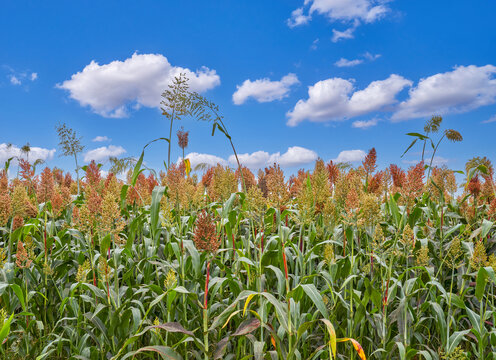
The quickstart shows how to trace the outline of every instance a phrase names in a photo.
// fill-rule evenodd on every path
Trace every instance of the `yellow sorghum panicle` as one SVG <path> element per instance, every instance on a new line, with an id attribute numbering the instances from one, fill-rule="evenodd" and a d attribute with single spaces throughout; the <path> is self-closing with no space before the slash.
<path id="1" fill-rule="evenodd" d="M 214 200 L 224 201 L 228 199 L 232 193 L 238 192 L 237 184 L 238 184 L 235 173 L 228 167 L 224 167 L 218 164 L 214 169 L 212 180 L 209 189 L 209 194 Z"/>
<path id="2" fill-rule="evenodd" d="M 314 197 L 312 191 L 305 183 L 295 200 L 298 207 L 298 211 L 299 217 L 294 219 L 299 225 L 310 224 L 314 219 L 315 214 L 314 201 Z"/>
<path id="3" fill-rule="evenodd" d="M 175 285 L 177 280 L 175 272 L 172 268 L 168 272 L 164 281 L 164 288 L 167 290 L 173 288 Z"/>
<path id="4" fill-rule="evenodd" d="M 363 193 L 360 199 L 360 207 L 359 220 L 359 224 L 366 225 L 372 225 L 378 222 L 380 218 L 380 203 L 377 197 L 373 194 L 367 193 Z"/>
<path id="5" fill-rule="evenodd" d="M 422 266 L 427 266 L 429 262 L 429 251 L 428 246 L 424 245 L 422 245 L 420 249 L 417 253 L 416 261 L 417 265 Z"/>
<path id="6" fill-rule="evenodd" d="M 487 263 L 486 265 L 492 267 L 495 272 L 496 270 L 496 256 L 495 254 L 491 254 L 488 258 Z"/>
<path id="7" fill-rule="evenodd" d="M 267 198 L 270 206 L 275 207 L 279 209 L 286 204 L 289 200 L 289 190 L 287 185 L 285 181 L 284 175 L 279 165 L 275 164 L 266 170 L 266 175 L 265 177 L 267 189 Z"/>
<path id="8" fill-rule="evenodd" d="M 8 193 L 6 192 L 0 192 L 0 226 L 6 226 L 8 222 L 8 221 L 12 215 L 12 206 L 10 197 Z"/>
<path id="9" fill-rule="evenodd" d="M 331 195 L 330 191 L 329 174 L 327 169 L 323 160 L 320 159 L 316 161 L 314 170 L 311 177 L 311 182 L 315 209 L 318 214 L 322 212 L 326 202 Z"/>
<path id="10" fill-rule="evenodd" d="M 414 233 L 410 226 L 408 224 L 404 227 L 403 232 L 401 239 L 402 243 L 406 246 L 413 246 L 414 244 L 415 239 L 414 238 Z"/>
<path id="11" fill-rule="evenodd" d="M 100 277 L 103 281 L 108 282 L 111 276 L 112 270 L 112 268 L 110 268 L 105 257 L 104 256 L 100 256 L 99 261 L 98 272 L 99 270 Z"/>
<path id="12" fill-rule="evenodd" d="M 332 264 L 334 261 L 335 257 L 334 248 L 332 244 L 328 243 L 324 246 L 324 258 L 325 260 L 328 264 Z"/>
<path id="13" fill-rule="evenodd" d="M 336 221 L 338 214 L 337 209 L 335 203 L 332 198 L 327 199 L 327 200 L 324 205 L 323 212 L 324 222 L 328 224 L 332 221 Z"/>
<path id="14" fill-rule="evenodd" d="M 0 328 L 5 322 L 5 321 L 8 317 L 8 315 L 5 309 L 3 308 L 1 308 L 0 311 Z"/>
<path id="15" fill-rule="evenodd" d="M 161 201 L 161 212 L 163 220 L 162 221 L 162 227 L 172 227 L 174 222 L 174 217 L 172 212 L 174 208 L 174 205 L 172 201 L 170 201 L 168 197 L 164 196 L 163 197 Z"/>
<path id="16" fill-rule="evenodd" d="M 465 352 L 464 351 L 461 346 L 457 346 L 450 354 L 446 354 L 444 351 L 440 351 L 439 355 L 441 360 L 467 360 L 469 359 Z"/>
<path id="17" fill-rule="evenodd" d="M 247 190 L 246 199 L 247 206 L 249 211 L 257 216 L 261 216 L 265 211 L 266 205 L 266 201 L 260 188 L 256 186 L 252 186 Z"/>
<path id="18" fill-rule="evenodd" d="M 372 247 L 373 250 L 376 251 L 381 248 L 384 242 L 385 238 L 382 228 L 379 224 L 376 224 L 376 225 L 373 236 Z"/>
<path id="19" fill-rule="evenodd" d="M 120 244 L 119 233 L 125 228 L 125 223 L 121 216 L 119 206 L 117 200 L 111 192 L 110 192 L 105 195 L 102 204 L 102 212 L 100 220 L 96 223 L 98 224 L 98 229 L 102 236 L 109 234 L 113 235 L 114 241 L 118 244 Z"/>
<path id="20" fill-rule="evenodd" d="M 158 317 L 155 317 L 154 322 L 153 320 L 153 325 L 156 326 L 160 325 L 160 321 Z M 159 335 L 160 333 L 160 328 L 154 328 L 153 330 L 155 334 Z"/>
<path id="21" fill-rule="evenodd" d="M 485 247 L 482 240 L 478 241 L 477 241 L 474 247 L 474 251 L 472 256 L 470 260 L 470 265 L 473 270 L 478 271 L 480 268 L 485 266 L 487 262 L 487 256 Z"/>
<path id="22" fill-rule="evenodd" d="M 447 263 L 450 268 L 458 268 L 459 264 L 458 263 L 463 254 L 461 247 L 461 241 L 459 237 L 455 237 L 450 244 L 448 251 L 447 258 Z"/>
<path id="23" fill-rule="evenodd" d="M 3 269 L 6 262 L 6 256 L 7 256 L 6 252 L 4 248 L 0 248 L 0 269 Z"/>
<path id="24" fill-rule="evenodd" d="M 79 265 L 78 270 L 76 276 L 76 281 L 79 282 L 84 282 L 86 279 L 87 275 L 91 269 L 90 264 L 91 263 L 87 260 L 86 259 L 82 265 Z"/>
<path id="25" fill-rule="evenodd" d="M 48 276 L 53 275 L 54 271 L 53 270 L 48 262 L 44 262 L 43 267 L 43 271 L 46 276 Z"/>
<path id="26" fill-rule="evenodd" d="M 26 236 L 24 240 L 24 245 L 30 258 L 34 258 L 34 252 L 35 244 L 31 236 Z"/>
<path id="27" fill-rule="evenodd" d="M 26 202 L 29 201 L 25 187 L 22 185 L 16 185 L 12 193 L 12 211 L 14 216 L 17 216 L 22 218 L 26 217 L 27 213 Z"/>

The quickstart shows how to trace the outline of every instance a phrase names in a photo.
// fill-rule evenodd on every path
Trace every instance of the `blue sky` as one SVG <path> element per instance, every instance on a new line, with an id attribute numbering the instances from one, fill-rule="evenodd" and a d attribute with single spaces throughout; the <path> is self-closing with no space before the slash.
<path id="1" fill-rule="evenodd" d="M 47 159 L 47 165 L 73 169 L 72 161 L 58 156 L 55 124 L 65 122 L 82 136 L 86 148 L 81 157 L 106 164 L 107 155 L 138 156 L 145 143 L 157 137 L 168 136 L 169 123 L 158 109 L 160 95 L 173 75 L 181 71 L 188 72 L 193 88 L 219 105 L 243 162 L 255 169 L 277 161 L 290 173 L 301 167 L 311 168 L 316 157 L 358 162 L 368 149 L 375 146 L 381 167 L 394 163 L 407 167 L 419 159 L 418 148 L 403 159 L 399 157 L 411 140 L 404 133 L 422 130 L 424 121 L 432 114 L 444 115 L 444 127 L 459 130 L 465 139 L 462 143 L 441 145 L 437 162 L 454 169 L 462 169 L 466 160 L 474 156 L 487 156 L 494 161 L 496 125 L 496 3 L 492 1 L 383 1 L 377 0 L 195 1 L 36 1 L 4 0 L 0 5 L 0 162 L 26 142 L 37 148 L 32 154 Z M 190 131 L 189 153 L 193 161 L 229 161 L 230 147 L 222 136 L 211 137 L 211 126 L 188 118 L 174 125 Z M 165 143 L 155 143 L 144 158 L 151 167 L 159 168 L 168 155 Z M 174 145 L 172 159 L 177 159 L 181 152 Z M 97 137 L 108 137 L 106 141 L 91 141 Z M 6 149 L 6 143 L 12 143 L 14 148 Z"/>

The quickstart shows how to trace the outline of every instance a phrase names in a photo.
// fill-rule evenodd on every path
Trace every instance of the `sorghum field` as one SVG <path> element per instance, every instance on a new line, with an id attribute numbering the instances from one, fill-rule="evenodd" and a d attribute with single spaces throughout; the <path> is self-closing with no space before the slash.
<path id="1" fill-rule="evenodd" d="M 188 160 L 170 165 L 167 172 L 142 171 L 143 155 L 128 168 L 127 181 L 118 180 L 112 172 L 103 178 L 96 163 L 83 167 L 80 184 L 60 169 L 47 167 L 38 173 L 29 162 L 19 158 L 18 175 L 9 180 L 5 167 L 0 176 L 1 346 L 2 359 L 127 359 L 131 358 L 204 359 L 494 359 L 496 350 L 495 311 L 495 225 L 496 205 L 492 166 L 485 157 L 468 161 L 461 185 L 456 183 L 454 172 L 444 168 L 425 166 L 422 162 L 404 171 L 396 165 L 377 171 L 375 149 L 371 149 L 362 164 L 355 168 L 318 160 L 312 172 L 301 171 L 287 180 L 277 164 L 255 174 L 241 166 L 242 172 L 218 165 L 203 171 L 190 172 Z M 436 117 L 426 124 L 425 133 L 411 135 L 425 141 L 428 134 L 437 131 L 441 120 Z M 179 132 L 179 145 L 184 148 L 188 133 Z M 458 140 L 456 133 L 444 132 L 450 140 Z M 66 135 L 75 133 L 65 127 Z"/>

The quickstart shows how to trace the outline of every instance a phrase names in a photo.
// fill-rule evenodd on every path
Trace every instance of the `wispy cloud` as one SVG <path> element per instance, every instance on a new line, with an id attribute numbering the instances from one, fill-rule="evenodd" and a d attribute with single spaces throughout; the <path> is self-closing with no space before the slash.
<path id="1" fill-rule="evenodd" d="M 365 60 L 372 61 L 376 60 L 377 59 L 381 56 L 380 54 L 376 54 L 374 55 L 368 52 L 366 52 L 366 53 L 362 55 L 362 59 L 357 59 L 349 60 L 345 58 L 341 58 L 333 64 L 338 67 L 351 67 L 364 63 Z"/>
<path id="2" fill-rule="evenodd" d="M 361 120 L 355 121 L 352 123 L 352 127 L 355 128 L 363 129 L 367 129 L 371 127 L 375 126 L 378 124 L 379 120 L 374 118 L 375 119 L 367 120 Z"/>
<path id="3" fill-rule="evenodd" d="M 488 119 L 481 122 L 482 123 L 484 124 L 496 122 L 496 114 L 492 116 Z"/>
<path id="4" fill-rule="evenodd" d="M 102 142 L 111 141 L 111 139 L 106 136 L 97 136 L 93 139 L 91 140 L 94 142 Z"/>
<path id="5" fill-rule="evenodd" d="M 292 28 L 306 24 L 310 21 L 314 13 L 325 16 L 331 22 L 338 22 L 352 24 L 352 26 L 343 31 L 333 29 L 333 34 L 332 41 L 336 42 L 342 39 L 349 39 L 353 38 L 355 29 L 360 25 L 366 23 L 372 23 L 384 18 L 386 14 L 390 11 L 390 8 L 386 5 L 388 1 L 369 0 L 348 0 L 344 1 L 328 0 L 305 0 L 303 6 L 292 11 L 291 16 L 287 21 L 288 26 Z"/>
<path id="6" fill-rule="evenodd" d="M 12 69 L 12 68 L 8 67 L 11 73 L 8 76 L 10 83 L 15 86 L 19 86 L 26 82 L 32 82 L 38 79 L 38 74 L 34 72 L 31 73 L 27 72 L 17 72 Z"/>
<path id="7" fill-rule="evenodd" d="M 348 60 L 344 58 L 342 58 L 335 62 L 335 65 L 338 67 L 352 67 L 360 64 L 364 61 L 360 59 Z"/>

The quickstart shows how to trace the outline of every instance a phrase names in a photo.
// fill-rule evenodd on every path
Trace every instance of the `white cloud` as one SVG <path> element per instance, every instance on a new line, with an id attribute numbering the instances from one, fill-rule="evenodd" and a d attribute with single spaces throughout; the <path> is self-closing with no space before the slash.
<path id="1" fill-rule="evenodd" d="M 381 57 L 381 54 L 372 54 L 369 52 L 365 52 L 363 55 L 364 58 L 370 61 L 373 61 Z"/>
<path id="2" fill-rule="evenodd" d="M 482 124 L 483 122 L 483 124 L 496 122 L 496 114 L 490 117 L 490 118 L 486 120 L 481 122 Z"/>
<path id="3" fill-rule="evenodd" d="M 127 151 L 121 146 L 108 145 L 110 146 L 105 146 L 101 147 L 88 151 L 84 156 L 84 161 L 89 162 L 93 160 L 98 163 L 98 162 L 102 162 L 106 161 L 110 157 L 116 157 L 121 155 Z"/>
<path id="4" fill-rule="evenodd" d="M 307 23 L 314 12 L 325 16 L 331 21 L 362 21 L 366 23 L 371 23 L 380 19 L 389 11 L 389 8 L 385 5 L 386 1 L 372 0 L 304 0 L 304 6 L 311 4 L 308 10 L 308 15 L 306 15 L 304 7 L 296 9 L 292 12 L 291 17 L 288 21 L 288 26 L 293 27 Z"/>
<path id="5" fill-rule="evenodd" d="M 338 163 L 345 162 L 356 162 L 361 161 L 365 158 L 366 154 L 366 152 L 362 150 L 345 150 L 340 152 L 337 158 L 333 159 L 333 161 Z"/>
<path id="6" fill-rule="evenodd" d="M 373 0 L 305 0 L 305 4 L 311 3 L 309 11 L 310 15 L 316 12 L 327 17 L 331 20 L 349 21 L 354 20 L 360 20 L 368 23 L 373 22 L 383 17 L 388 10 L 383 1 L 381 2 Z"/>
<path id="7" fill-rule="evenodd" d="M 38 159 L 45 161 L 51 160 L 53 157 L 56 151 L 55 149 L 49 149 L 37 147 L 31 147 L 28 156 L 21 151 L 21 148 L 15 145 L 3 143 L 0 146 L 0 165 L 3 165 L 9 158 L 14 157 L 18 157 L 29 160 L 30 163 L 34 163 Z M 15 162 L 14 160 L 11 161 Z"/>
<path id="8" fill-rule="evenodd" d="M 193 71 L 189 69 L 171 65 L 166 57 L 160 54 L 135 54 L 123 61 L 116 60 L 100 66 L 96 61 L 92 61 L 82 71 L 72 75 L 71 79 L 57 85 L 58 88 L 69 91 L 69 96 L 83 106 L 88 106 L 96 113 L 102 116 L 118 118 L 128 116 L 128 106 L 160 107 L 161 95 L 173 78 L 181 73 L 185 73 L 189 80 L 190 90 L 201 92 L 214 88 L 220 84 L 220 79 L 215 70 L 203 67 L 199 70 Z"/>
<path id="9" fill-rule="evenodd" d="M 220 164 L 224 166 L 227 165 L 227 161 L 224 159 L 215 155 L 193 152 L 186 155 L 185 158 L 189 159 L 192 169 L 194 169 L 197 165 L 202 164 L 206 164 L 210 166 L 215 166 L 218 164 Z M 177 163 L 181 162 L 181 158 L 178 158 Z"/>
<path id="10" fill-rule="evenodd" d="M 288 96 L 288 94 L 292 85 L 299 83 L 296 74 L 290 73 L 285 76 L 279 81 L 272 81 L 268 78 L 258 79 L 254 81 L 249 80 L 245 80 L 241 86 L 237 84 L 237 89 L 232 96 L 234 104 L 239 105 L 243 104 L 250 96 L 259 102 L 270 102 L 276 100 L 280 100 Z"/>
<path id="11" fill-rule="evenodd" d="M 364 121 L 362 120 L 358 121 L 354 121 L 352 124 L 352 127 L 355 128 L 366 129 L 377 125 L 379 120 L 374 118 L 374 119 Z"/>
<path id="12" fill-rule="evenodd" d="M 382 110 L 387 106 L 396 103 L 396 96 L 401 90 L 407 86 L 411 86 L 411 81 L 404 78 L 398 75 L 392 74 L 387 79 L 378 81 L 373 81 L 363 90 L 353 91 L 354 89 L 352 81 L 339 78 L 333 78 L 320 81 L 309 87 L 308 93 L 309 97 L 305 100 L 302 99 L 298 101 L 293 110 L 287 113 L 288 120 L 287 125 L 294 126 L 305 120 L 316 122 L 338 121 L 372 112 Z"/>
<path id="13" fill-rule="evenodd" d="M 399 120 L 429 116 L 433 114 L 438 114 L 457 113 L 469 111 L 485 105 L 488 105 L 496 102 L 496 80 L 493 75 L 496 74 L 496 66 L 490 65 L 478 67 L 474 65 L 455 67 L 453 71 L 438 74 L 425 78 L 421 79 L 416 87 L 410 89 L 408 99 L 400 103 L 396 112 L 392 117 L 393 120 Z"/>
<path id="14" fill-rule="evenodd" d="M 9 67 L 7 67 L 11 73 L 8 77 L 10 81 L 11 84 L 16 86 L 21 85 L 27 80 L 34 81 L 38 78 L 38 74 L 34 72 L 30 73 L 26 72 L 18 72 L 13 69 Z"/>
<path id="15" fill-rule="evenodd" d="M 336 42 L 342 39 L 350 39 L 354 37 L 353 33 L 358 26 L 362 23 L 371 23 L 383 18 L 390 9 L 386 4 L 389 0 L 304 0 L 304 6 L 293 11 L 290 19 L 287 20 L 287 24 L 291 28 L 308 23 L 315 12 L 326 17 L 332 22 L 337 21 L 347 23 L 353 22 L 353 26 L 343 31 L 333 29 L 333 34 L 332 41 Z M 310 4 L 307 14 L 305 8 Z"/>
<path id="16" fill-rule="evenodd" d="M 11 84 L 16 85 L 21 85 L 21 81 L 14 75 L 10 75 L 10 80 Z"/>
<path id="17" fill-rule="evenodd" d="M 373 61 L 377 59 L 382 55 L 378 54 L 374 54 L 376 55 L 367 52 L 362 55 L 363 59 L 359 59 L 349 60 L 342 58 L 335 62 L 335 65 L 339 67 L 350 67 L 358 65 L 364 63 L 364 60 Z"/>
<path id="18" fill-rule="evenodd" d="M 316 39 L 312 42 L 311 48 L 310 46 L 311 50 L 316 50 L 318 46 L 319 40 L 318 38 Z"/>
<path id="19" fill-rule="evenodd" d="M 309 16 L 304 14 L 304 9 L 302 8 L 297 8 L 292 12 L 291 17 L 287 21 L 288 26 L 292 28 L 301 25 L 308 23 L 308 22 L 311 18 L 310 14 Z"/>
<path id="20" fill-rule="evenodd" d="M 102 142 L 111 141 L 111 139 L 106 136 L 97 136 L 91 141 L 96 142 Z"/>
<path id="21" fill-rule="evenodd" d="M 446 165 L 450 160 L 446 158 L 439 156 L 435 156 L 433 159 L 432 166 L 439 166 Z M 402 162 L 405 164 L 411 165 L 415 165 L 419 163 L 422 160 L 420 159 L 416 159 L 414 160 L 403 160 Z M 424 163 L 428 165 L 430 162 L 430 158 L 424 160 Z"/>
<path id="22" fill-rule="evenodd" d="M 310 163 L 318 159 L 317 152 L 302 147 L 294 146 L 289 148 L 286 152 L 281 155 L 277 153 L 273 155 L 274 158 L 274 162 L 279 163 L 281 166 L 286 167 L 298 166 Z"/>
<path id="23" fill-rule="evenodd" d="M 341 67 L 352 67 L 360 64 L 364 61 L 360 59 L 348 60 L 344 58 L 342 58 L 335 62 L 335 64 L 336 66 Z"/>
<path id="24" fill-rule="evenodd" d="M 341 40 L 342 39 L 350 39 L 354 38 L 354 34 L 353 34 L 356 28 L 357 27 L 353 26 L 343 31 L 339 31 L 335 29 L 332 30 L 333 34 L 331 41 L 335 43 Z"/>
<path id="25" fill-rule="evenodd" d="M 265 151 L 258 151 L 251 153 L 239 154 L 238 157 L 242 165 L 252 169 L 257 169 L 272 165 L 273 163 L 277 163 L 283 167 L 291 167 L 298 166 L 314 162 L 318 157 L 317 152 L 298 146 L 288 147 L 288 149 L 283 155 L 279 152 L 271 154 Z M 236 164 L 236 160 L 233 154 L 229 158 L 229 162 L 234 165 Z"/>

